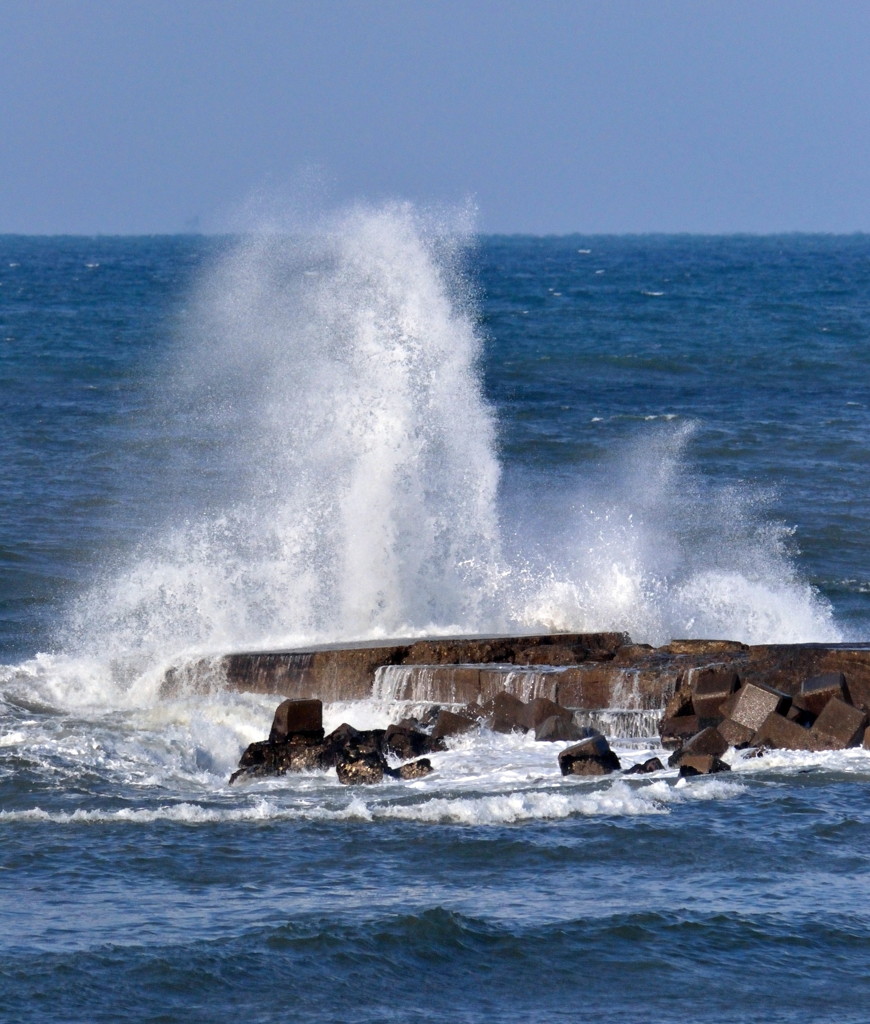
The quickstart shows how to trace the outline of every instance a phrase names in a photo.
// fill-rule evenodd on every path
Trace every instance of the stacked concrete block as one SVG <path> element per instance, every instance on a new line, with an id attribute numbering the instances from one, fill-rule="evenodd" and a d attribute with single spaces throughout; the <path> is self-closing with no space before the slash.
<path id="1" fill-rule="evenodd" d="M 728 748 L 769 748 L 812 751 L 849 748 L 863 743 L 870 749 L 867 714 L 863 706 L 853 705 L 847 678 L 843 672 L 829 672 L 787 682 L 789 693 L 758 678 L 742 682 L 730 665 L 715 665 L 690 673 L 669 703 L 660 725 L 662 745 L 675 749 L 670 765 L 681 765 L 689 758 L 698 756 L 719 758 Z"/>

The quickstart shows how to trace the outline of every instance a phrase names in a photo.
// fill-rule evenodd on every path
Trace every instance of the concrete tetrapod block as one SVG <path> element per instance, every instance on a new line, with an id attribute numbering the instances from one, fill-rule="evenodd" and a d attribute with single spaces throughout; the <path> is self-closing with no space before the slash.
<path id="1" fill-rule="evenodd" d="M 695 713 L 702 717 L 717 717 L 720 713 L 720 705 L 738 688 L 739 682 L 737 672 L 729 665 L 717 665 L 697 670 L 692 678 L 692 703 Z"/>
<path id="2" fill-rule="evenodd" d="M 717 728 L 708 727 L 689 739 L 682 747 L 669 757 L 668 764 L 673 767 L 682 763 L 686 758 L 701 755 L 711 755 L 717 757 L 725 753 L 728 748 L 728 744 Z"/>
<path id="3" fill-rule="evenodd" d="M 269 738 L 270 743 L 284 743 L 292 734 L 322 734 L 322 702 L 318 699 L 287 699 L 280 704 L 275 712 Z"/>
<path id="4" fill-rule="evenodd" d="M 479 720 L 469 715 L 460 714 L 443 709 L 438 714 L 431 735 L 434 740 L 442 739 L 448 736 L 464 733 L 479 726 Z"/>
<path id="5" fill-rule="evenodd" d="M 535 740 L 540 741 L 553 741 L 580 740 L 585 736 L 584 728 L 580 726 L 570 717 L 557 716 L 553 715 L 537 725 L 535 729 Z"/>
<path id="6" fill-rule="evenodd" d="M 717 726 L 717 730 L 729 746 L 737 748 L 749 745 L 753 740 L 755 734 L 753 730 L 734 721 L 727 717 Z"/>
<path id="7" fill-rule="evenodd" d="M 820 749 L 816 738 L 810 730 L 778 713 L 772 712 L 765 720 L 755 734 L 753 742 L 755 746 L 778 749 L 801 750 L 816 750 Z"/>
<path id="8" fill-rule="evenodd" d="M 846 686 L 845 675 L 841 672 L 833 672 L 816 676 L 806 680 L 802 683 L 800 692 L 794 699 L 794 704 L 799 708 L 817 716 L 822 712 L 827 704 L 832 698 L 836 697 L 845 702 L 850 703 Z"/>
<path id="9" fill-rule="evenodd" d="M 493 732 L 504 733 L 509 733 L 513 731 L 528 731 L 522 723 L 522 718 L 526 707 L 523 701 L 509 692 L 501 692 L 483 704 L 484 721 Z"/>
<path id="10" fill-rule="evenodd" d="M 753 683 L 746 683 L 738 692 L 732 704 L 730 719 L 752 730 L 757 730 L 772 711 L 783 715 L 788 709 L 791 700 L 787 695 L 773 688 Z"/>
<path id="11" fill-rule="evenodd" d="M 868 721 L 865 713 L 834 696 L 826 705 L 815 721 L 811 731 L 818 742 L 826 745 L 826 749 L 841 749 L 854 746 L 861 742 Z"/>
<path id="12" fill-rule="evenodd" d="M 668 749 L 678 748 L 686 741 L 699 732 L 704 728 L 698 715 L 682 715 L 675 717 L 662 719 L 659 724 L 660 739 L 662 746 Z"/>
<path id="13" fill-rule="evenodd" d="M 680 762 L 679 773 L 680 778 L 717 773 L 730 770 L 730 766 L 715 755 L 705 755 L 700 754 L 688 756 Z"/>
<path id="14" fill-rule="evenodd" d="M 545 697 L 536 697 L 528 702 L 519 712 L 518 716 L 519 724 L 528 730 L 535 730 L 546 720 L 552 717 L 559 717 L 571 722 L 574 714 L 568 709 Z"/>

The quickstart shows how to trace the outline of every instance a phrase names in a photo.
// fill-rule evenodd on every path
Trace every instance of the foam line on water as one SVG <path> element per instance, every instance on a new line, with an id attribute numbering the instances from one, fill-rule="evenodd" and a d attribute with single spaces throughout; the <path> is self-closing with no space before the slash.
<path id="1" fill-rule="evenodd" d="M 187 800 L 153 807 L 126 807 L 118 809 L 78 809 L 74 811 L 51 811 L 38 808 L 0 811 L 0 827 L 19 822 L 49 823 L 61 825 L 102 824 L 143 825 L 162 820 L 194 826 L 203 824 L 302 820 L 317 821 L 371 821 L 400 820 L 424 824 L 443 823 L 471 825 L 514 824 L 538 820 L 558 820 L 574 816 L 613 817 L 668 814 L 670 807 L 700 800 L 732 799 L 743 792 L 742 785 L 711 779 L 688 787 L 661 782 L 630 785 L 621 780 L 600 784 L 571 779 L 558 789 L 428 797 L 417 791 L 408 800 L 408 790 L 415 787 L 405 787 L 401 801 L 396 798 L 395 787 L 385 787 L 384 796 L 373 792 L 341 794 L 341 800 L 308 798 L 289 801 L 274 791 L 250 801 L 220 807 Z"/>

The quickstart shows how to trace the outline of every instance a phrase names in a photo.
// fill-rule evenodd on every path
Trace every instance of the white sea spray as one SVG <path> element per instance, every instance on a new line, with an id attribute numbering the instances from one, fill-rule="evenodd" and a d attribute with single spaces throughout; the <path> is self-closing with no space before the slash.
<path id="1" fill-rule="evenodd" d="M 756 642 L 839 639 L 828 603 L 799 577 L 789 528 L 770 520 L 765 492 L 747 485 L 713 488 L 690 463 L 693 425 L 668 414 L 659 422 L 640 422 L 634 444 L 613 453 L 597 476 L 535 492 L 536 517 L 523 514 L 500 482 L 494 410 L 484 396 L 478 368 L 485 338 L 477 324 L 474 289 L 463 274 L 463 252 L 470 239 L 468 218 L 435 216 L 397 203 L 351 209 L 287 225 L 276 219 L 228 243 L 203 273 L 181 322 L 172 356 L 154 371 L 153 434 L 166 470 L 153 485 L 153 518 L 134 550 L 107 558 L 58 629 L 57 652 L 13 668 L 14 677 L 51 705 L 147 704 L 156 698 L 166 668 L 206 654 L 365 638 L 523 630 L 626 630 L 637 641 L 663 643 L 673 637 L 711 636 Z"/>

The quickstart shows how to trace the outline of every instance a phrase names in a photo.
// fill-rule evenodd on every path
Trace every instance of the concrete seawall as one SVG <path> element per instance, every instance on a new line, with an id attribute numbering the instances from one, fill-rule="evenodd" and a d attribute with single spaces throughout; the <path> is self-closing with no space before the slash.
<path id="1" fill-rule="evenodd" d="M 678 688 L 690 684 L 694 672 L 713 666 L 731 665 L 743 682 L 761 682 L 794 696 L 805 680 L 824 673 L 843 672 L 856 706 L 870 712 L 870 643 L 833 645 L 817 644 L 748 646 L 737 642 L 713 640 L 678 640 L 659 648 L 633 644 L 625 633 L 545 634 L 522 636 L 454 637 L 314 646 L 297 650 L 235 653 L 185 664 L 167 671 L 162 690 L 165 695 L 219 688 L 297 698 L 315 697 L 325 701 L 364 699 L 374 697 L 452 704 L 477 703 L 505 690 L 522 698 L 547 697 L 567 708 L 591 711 L 618 708 L 637 711 L 663 709 Z"/>

